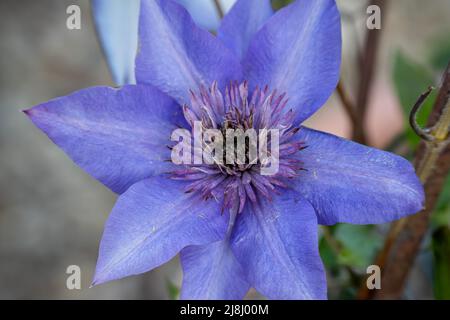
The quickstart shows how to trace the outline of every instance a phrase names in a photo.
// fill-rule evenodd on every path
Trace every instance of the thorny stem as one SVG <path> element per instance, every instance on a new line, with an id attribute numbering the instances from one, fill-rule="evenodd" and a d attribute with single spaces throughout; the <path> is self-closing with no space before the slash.
<path id="1" fill-rule="evenodd" d="M 450 169 L 450 63 L 444 75 L 443 83 L 428 124 L 436 123 L 430 129 L 426 130 L 427 136 L 420 146 L 416 158 L 416 171 L 425 188 L 426 206 L 420 213 L 400 220 L 393 224 L 386 239 L 384 248 L 377 258 L 376 263 L 383 271 L 382 281 L 384 286 L 379 292 L 369 292 L 365 286 L 361 287 L 358 297 L 362 299 L 373 298 L 400 298 L 410 269 L 419 250 L 422 239 L 428 228 L 430 216 L 441 192 L 445 179 Z M 415 130 L 422 130 L 415 121 L 415 115 L 423 101 L 431 90 L 420 96 L 413 110 L 411 117 L 414 121 Z"/>
<path id="2" fill-rule="evenodd" d="M 214 4 L 216 8 L 217 12 L 218 13 L 220 18 L 223 18 L 224 16 L 224 11 L 219 1 L 220 0 L 214 0 Z"/>
<path id="3" fill-rule="evenodd" d="M 425 139 L 426 151 L 416 171 L 421 181 L 425 184 L 427 181 L 435 166 L 437 159 L 442 151 L 449 145 L 450 141 L 449 131 L 450 127 L 450 92 L 447 91 L 445 101 L 442 107 L 442 111 L 438 121 L 431 129 L 424 130 L 420 129 L 420 131 L 424 131 L 420 136 Z M 427 92 L 420 96 L 417 104 L 420 104 L 428 96 L 432 89 L 430 87 Z M 446 72 L 445 77 L 450 78 L 450 63 Z M 415 131 L 420 126 L 418 126 L 415 120 L 413 121 Z M 443 90 L 446 90 L 444 82 Z M 418 107 L 414 110 L 417 111 Z"/>
<path id="4" fill-rule="evenodd" d="M 416 134 L 424 140 L 427 141 L 431 141 L 435 138 L 429 133 L 429 130 L 425 129 L 425 130 L 421 128 L 419 124 L 417 122 L 417 114 L 426 99 L 430 94 L 434 88 L 433 87 L 429 87 L 427 91 L 425 92 L 420 96 L 415 104 L 412 109 L 409 116 L 409 121 L 410 125 Z"/>
<path id="5" fill-rule="evenodd" d="M 448 99 L 446 106 L 445 106 L 441 117 L 435 128 L 433 130 L 434 135 L 437 140 L 441 142 L 447 140 L 449 134 L 450 120 L 450 99 Z"/>

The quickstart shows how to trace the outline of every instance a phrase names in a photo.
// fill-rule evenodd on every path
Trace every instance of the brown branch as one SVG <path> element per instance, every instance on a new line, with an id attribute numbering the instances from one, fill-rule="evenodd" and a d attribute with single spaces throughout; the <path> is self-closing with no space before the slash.
<path id="1" fill-rule="evenodd" d="M 376 29 L 367 31 L 363 52 L 362 63 L 362 67 L 360 71 L 360 84 L 357 97 L 357 120 L 353 129 L 353 140 L 362 143 L 366 143 L 365 126 L 365 120 L 367 111 L 370 92 L 371 87 L 374 76 L 378 49 L 383 28 L 379 30 Z M 368 4 L 379 6 L 383 14 L 383 18 L 385 18 L 387 5 L 389 1 L 387 0 L 371 0 Z"/>
<path id="2" fill-rule="evenodd" d="M 362 55 L 362 46 L 361 42 L 359 38 L 359 33 L 358 31 L 360 26 L 357 20 L 354 15 L 350 13 L 346 13 L 345 11 L 341 11 L 341 15 L 342 19 L 347 21 L 352 30 L 354 42 L 355 42 L 356 52 L 356 59 L 360 70 L 361 69 L 362 69 L 363 62 Z"/>
<path id="3" fill-rule="evenodd" d="M 407 277 L 417 255 L 423 238 L 429 226 L 431 215 L 444 185 L 446 177 L 450 171 L 450 138 L 448 133 L 450 118 L 450 63 L 444 75 L 442 86 L 427 125 L 432 128 L 430 133 L 435 137 L 434 142 L 422 141 L 417 152 L 415 164 L 417 173 L 424 184 L 426 200 L 425 208 L 419 213 L 398 221 L 392 225 L 383 249 L 375 262 L 382 270 L 382 290 L 369 291 L 366 286 L 361 287 L 358 297 L 362 299 L 392 299 L 401 297 Z"/>
<path id="4" fill-rule="evenodd" d="M 347 114 L 348 115 L 353 126 L 355 126 L 356 122 L 358 121 L 354 106 L 349 97 L 345 89 L 343 84 L 342 79 L 341 79 L 338 84 L 336 89 L 339 97 L 344 108 Z"/>
<path id="5" fill-rule="evenodd" d="M 214 0 L 214 4 L 216 8 L 217 13 L 218 13 L 220 18 L 223 18 L 224 16 L 224 11 L 219 1 L 220 0 Z"/>

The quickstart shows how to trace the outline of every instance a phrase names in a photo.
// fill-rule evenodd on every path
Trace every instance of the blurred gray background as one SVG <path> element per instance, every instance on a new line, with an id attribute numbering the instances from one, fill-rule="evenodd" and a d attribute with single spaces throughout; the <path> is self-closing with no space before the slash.
<path id="1" fill-rule="evenodd" d="M 55 97 L 64 95 L 81 88 L 103 84 L 112 85 L 107 67 L 98 44 L 90 13 L 89 1 L 34 0 L 1 0 L 0 5 L 0 202 L 0 298 L 150 298 L 168 298 L 166 290 L 167 274 L 175 274 L 176 265 L 141 276 L 88 289 L 96 264 L 98 245 L 102 234 L 103 224 L 115 201 L 115 195 L 75 166 L 69 159 L 29 122 L 21 110 Z M 82 30 L 68 30 L 66 26 L 66 7 L 71 4 L 79 4 L 82 12 Z M 82 290 L 67 290 L 66 285 L 66 267 L 72 263 L 81 267 Z"/>
<path id="2" fill-rule="evenodd" d="M 66 155 L 50 142 L 20 111 L 44 101 L 83 88 L 96 85 L 113 84 L 98 44 L 92 22 L 88 0 L 1 0 L 0 5 L 0 299 L 24 298 L 28 299 L 119 298 L 168 299 L 167 281 L 179 283 L 181 276 L 176 259 L 164 267 L 149 273 L 88 289 L 95 267 L 99 241 L 102 234 L 104 222 L 115 201 L 115 195 L 75 166 Z M 419 58 L 429 42 L 449 28 L 450 0 L 394 0 L 383 28 L 390 28 L 383 40 L 379 81 L 383 90 L 389 86 L 388 76 L 391 50 L 400 47 Z M 346 117 L 332 98 L 327 107 L 310 122 L 313 126 L 342 135 L 346 134 Z M 66 26 L 66 7 L 71 4 L 79 4 L 82 11 L 82 30 L 68 30 Z M 71 264 L 80 265 L 82 272 L 82 290 L 68 290 L 66 286 L 66 267 Z M 345 51 L 344 72 L 351 79 L 352 57 L 351 49 L 356 41 L 347 29 L 344 41 Z M 338 5 L 345 10 L 361 10 L 361 0 L 341 0 Z M 395 104 L 396 97 L 388 90 L 389 99 Z"/>

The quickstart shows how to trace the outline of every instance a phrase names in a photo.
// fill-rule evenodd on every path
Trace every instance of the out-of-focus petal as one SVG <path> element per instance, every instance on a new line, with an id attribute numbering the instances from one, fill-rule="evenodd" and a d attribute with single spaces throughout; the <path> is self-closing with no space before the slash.
<path id="1" fill-rule="evenodd" d="M 201 27 L 207 30 L 211 30 L 212 31 L 217 30 L 220 24 L 220 19 L 219 14 L 216 8 L 213 0 L 175 0 L 184 6 L 189 12 L 195 22 Z M 219 0 L 222 10 L 226 13 L 231 8 L 235 1 L 236 0 Z"/>
<path id="2" fill-rule="evenodd" d="M 117 193 L 122 193 L 130 186 L 140 180 L 167 170 L 170 164 L 164 160 L 170 159 L 171 153 L 166 146 L 177 123 L 184 125 L 181 108 L 171 99 L 164 94 L 150 86 L 135 86 L 131 85 L 117 89 L 106 87 L 95 87 L 79 91 L 67 96 L 51 100 L 25 111 L 35 125 L 48 135 L 50 139 L 68 154 L 74 162 L 113 191 Z"/>
<path id="3" fill-rule="evenodd" d="M 131 84 L 135 84 L 135 59 L 137 51 L 138 35 L 138 24 L 140 0 L 92 0 L 91 5 L 98 36 L 110 70 L 114 81 L 117 85 Z"/>
<path id="4" fill-rule="evenodd" d="M 197 27 L 185 9 L 180 5 L 170 0 L 142 0 L 139 33 L 140 48 L 136 64 L 136 74 L 138 83 L 147 83 L 155 86 L 177 100 L 181 104 L 189 102 L 189 89 L 196 90 L 202 85 L 209 87 L 213 81 L 218 81 L 219 87 L 223 89 L 231 80 L 239 80 L 241 76 L 241 69 L 239 61 L 231 51 L 220 41 L 210 33 Z"/>
<path id="5" fill-rule="evenodd" d="M 144 180 L 133 185 L 119 198 L 105 226 L 105 230 L 101 241 L 98 260 L 93 284 L 98 284 L 132 275 L 139 274 L 150 270 L 166 262 L 175 256 L 184 247 L 192 245 L 201 245 L 221 240 L 225 234 L 228 221 L 226 215 L 221 215 L 219 205 L 215 200 L 209 200 L 200 204 L 196 202 L 204 200 L 193 199 L 184 192 L 182 182 L 174 181 L 164 176 L 160 176 Z"/>
<path id="6" fill-rule="evenodd" d="M 234 256 L 229 246 L 228 240 L 225 240 L 201 246 L 191 246 L 186 248 L 181 251 L 181 261 L 183 269 L 183 281 L 181 295 L 181 299 L 193 299 L 234 300 L 243 299 L 249 289 L 249 285 L 245 279 L 242 268 Z"/>
<path id="7" fill-rule="evenodd" d="M 257 32 L 273 13 L 270 0 L 238 0 L 227 15 L 223 19 L 220 27 L 218 30 L 218 38 L 221 40 L 242 59 L 244 57 L 249 45 L 250 41 Z"/>
<path id="8" fill-rule="evenodd" d="M 341 57 L 341 33 L 340 16 L 334 0 L 298 0 L 290 5 L 283 8 L 273 15 L 255 36 L 251 42 L 246 55 L 243 61 L 244 75 L 252 86 L 258 85 L 262 86 L 267 85 L 272 89 L 276 89 L 280 92 L 286 92 L 289 99 L 289 107 L 297 112 L 296 122 L 302 122 L 324 104 L 335 88 L 338 82 Z"/>
<path id="9" fill-rule="evenodd" d="M 252 287 L 262 294 L 271 299 L 326 299 L 327 286 L 325 272 L 319 254 L 318 247 L 317 220 L 314 210 L 310 204 L 297 193 L 291 190 L 287 190 L 275 197 L 272 202 L 264 201 L 260 209 L 254 207 L 246 209 L 238 216 L 232 238 L 231 247 L 237 259 L 241 264 L 247 279 Z"/>
<path id="10" fill-rule="evenodd" d="M 376 224 L 389 222 L 417 212 L 422 209 L 424 202 L 424 195 L 423 188 L 410 162 L 394 154 L 365 146 L 325 133 L 302 127 L 298 134 L 300 140 L 304 142 L 307 148 L 299 152 L 298 156 L 306 170 L 301 172 L 295 183 L 295 189 L 307 199 L 313 206 L 318 216 L 319 224 L 329 225 L 337 223 L 370 224 Z"/>

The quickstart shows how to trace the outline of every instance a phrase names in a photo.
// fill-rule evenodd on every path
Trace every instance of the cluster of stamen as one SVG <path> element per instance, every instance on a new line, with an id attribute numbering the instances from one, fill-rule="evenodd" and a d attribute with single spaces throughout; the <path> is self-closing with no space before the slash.
<path id="1" fill-rule="evenodd" d="M 255 87 L 250 96 L 248 83 L 232 83 L 226 87 L 223 95 L 215 81 L 210 88 L 201 87 L 198 92 L 190 91 L 191 104 L 183 106 L 184 116 L 192 129 L 195 123 L 201 122 L 202 129 L 216 129 L 222 131 L 225 137 L 227 129 L 240 129 L 244 131 L 251 129 L 260 130 L 265 129 L 269 130 L 276 129 L 279 133 L 279 148 L 278 171 L 272 175 L 262 175 L 261 170 L 266 164 L 261 161 L 252 162 L 248 155 L 248 150 L 251 146 L 246 141 L 246 163 L 238 164 L 234 163 L 230 164 L 225 161 L 216 161 L 212 164 L 184 164 L 183 168 L 171 172 L 171 178 L 188 181 L 186 188 L 186 193 L 197 193 L 205 200 L 214 198 L 223 200 L 222 210 L 229 209 L 239 213 L 243 211 L 247 201 L 256 203 L 261 196 L 271 200 L 272 195 L 278 193 L 278 188 L 288 188 L 289 180 L 298 176 L 300 170 L 304 170 L 301 162 L 295 154 L 306 147 L 304 143 L 293 138 L 300 128 L 293 125 L 295 115 L 292 110 L 285 111 L 288 101 L 285 93 L 280 94 L 275 90 L 270 92 L 267 86 L 263 88 Z"/>

